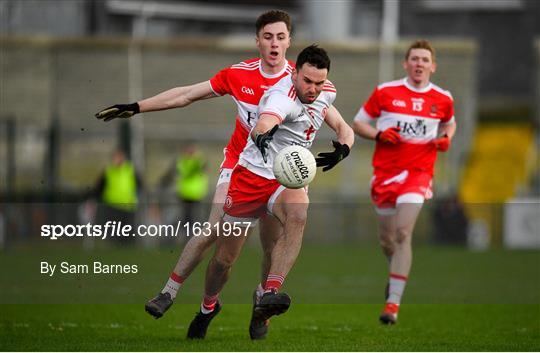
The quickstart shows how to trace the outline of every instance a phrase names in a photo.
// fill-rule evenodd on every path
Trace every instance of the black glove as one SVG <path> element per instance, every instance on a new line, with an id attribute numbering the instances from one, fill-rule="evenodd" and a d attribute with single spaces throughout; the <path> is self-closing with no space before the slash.
<path id="1" fill-rule="evenodd" d="M 329 152 L 319 153 L 316 159 L 316 163 L 317 167 L 323 167 L 323 173 L 331 169 L 342 160 L 348 156 L 350 152 L 350 147 L 346 144 L 342 144 L 336 141 L 331 141 L 335 149 L 333 152 Z"/>
<path id="2" fill-rule="evenodd" d="M 139 104 L 137 102 L 130 104 L 117 104 L 104 109 L 94 115 L 98 119 L 102 119 L 106 122 L 111 120 L 115 118 L 129 118 L 136 114 L 140 112 Z"/>
<path id="3" fill-rule="evenodd" d="M 258 134 L 255 137 L 255 141 L 254 139 L 255 144 L 260 151 L 262 155 L 263 160 L 266 164 L 267 160 L 267 151 L 266 151 L 269 145 L 273 138 L 273 136 L 280 126 L 277 123 L 272 129 L 264 133 Z"/>

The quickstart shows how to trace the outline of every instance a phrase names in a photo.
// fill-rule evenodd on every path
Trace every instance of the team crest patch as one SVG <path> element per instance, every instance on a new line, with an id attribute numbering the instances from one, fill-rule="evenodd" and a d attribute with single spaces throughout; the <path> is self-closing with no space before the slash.
<path id="1" fill-rule="evenodd" d="M 225 205 L 223 205 L 227 208 L 231 208 L 233 203 L 232 199 L 228 194 L 225 200 Z"/>

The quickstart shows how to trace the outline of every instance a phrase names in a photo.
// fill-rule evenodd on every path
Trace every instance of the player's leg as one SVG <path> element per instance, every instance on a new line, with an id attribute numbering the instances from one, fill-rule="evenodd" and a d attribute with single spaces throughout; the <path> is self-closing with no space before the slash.
<path id="1" fill-rule="evenodd" d="M 307 212 L 309 201 L 307 194 L 304 189 L 285 189 L 279 188 L 280 192 L 275 201 L 269 202 L 272 206 L 271 212 L 283 223 L 283 233 L 278 239 L 272 252 L 270 271 L 264 285 L 265 293 L 256 307 L 255 312 L 258 316 L 258 320 L 266 320 L 272 316 L 281 314 L 288 310 L 291 300 L 287 294 L 278 292 L 285 278 L 294 264 L 301 248 L 303 233 L 307 218 Z"/>
<path id="2" fill-rule="evenodd" d="M 144 309 L 150 314 L 156 318 L 160 318 L 169 309 L 173 302 L 181 285 L 201 261 L 207 251 L 216 239 L 213 233 L 209 236 L 202 236 L 192 237 L 186 244 L 173 270 L 164 287 L 158 295 L 147 302 Z M 223 180 L 221 176 L 225 173 L 222 171 L 214 196 L 210 214 L 208 221 L 212 225 L 218 222 L 223 212 L 223 204 L 226 197 L 229 184 L 228 180 Z"/>
<path id="3" fill-rule="evenodd" d="M 188 277 L 202 260 L 206 252 L 215 241 L 216 238 L 213 233 L 209 236 L 204 236 L 192 237 L 185 246 L 175 267 L 173 272 L 184 279 Z M 219 221 L 223 213 L 223 206 L 228 190 L 229 184 L 228 182 L 217 185 L 213 200 L 209 218 L 208 219 L 209 224 L 214 225 Z"/>
<path id="4" fill-rule="evenodd" d="M 231 234 L 227 234 L 231 228 L 219 228 L 221 229 L 216 241 L 216 250 L 207 267 L 205 282 L 205 292 L 200 310 L 192 321 L 188 329 L 187 338 L 192 339 L 204 339 L 209 325 L 211 321 L 219 312 L 221 308 L 218 297 L 229 277 L 232 266 L 237 259 L 247 238 L 246 228 L 241 228 L 241 236 L 234 236 Z"/>
<path id="5" fill-rule="evenodd" d="M 267 279 L 271 264 L 271 255 L 278 238 L 283 234 L 283 227 L 280 221 L 273 215 L 268 214 L 260 219 L 260 227 L 259 227 L 261 246 L 263 251 L 263 255 L 261 267 L 261 281 L 253 293 L 253 301 L 252 316 L 250 322 L 249 331 L 251 339 L 263 339 L 266 337 L 268 330 L 269 320 L 261 320 L 255 312 L 255 308 L 264 294 L 264 290 L 263 285 Z"/>
<path id="6" fill-rule="evenodd" d="M 396 230 L 396 222 L 395 209 L 391 209 L 389 210 L 383 210 L 377 211 L 378 229 L 379 244 L 380 244 L 383 254 L 386 256 L 389 266 L 395 250 Z"/>
<path id="7" fill-rule="evenodd" d="M 260 219 L 259 226 L 260 240 L 263 253 L 261 267 L 261 282 L 259 287 L 263 286 L 268 276 L 270 270 L 272 253 L 276 243 L 283 233 L 283 226 L 279 219 L 277 219 L 274 215 L 268 214 Z"/>
<path id="8" fill-rule="evenodd" d="M 380 318 L 381 322 L 388 324 L 392 324 L 396 322 L 401 300 L 410 271 L 412 260 L 412 236 L 415 224 L 422 207 L 423 197 L 422 195 L 407 194 L 417 199 L 416 202 L 399 202 L 399 197 L 396 207 L 396 213 L 395 217 L 396 227 L 396 236 L 394 246 L 394 250 L 390 264 L 389 287 L 389 291 L 385 308 Z"/>
<path id="9" fill-rule="evenodd" d="M 379 242 L 381 249 L 387 260 L 389 269 L 390 271 L 390 266 L 393 254 L 395 250 L 396 228 L 396 223 L 395 208 L 387 209 L 382 209 L 376 208 L 378 224 L 378 236 Z M 384 294 L 385 300 L 388 298 L 389 292 L 389 282 L 386 283 Z"/>

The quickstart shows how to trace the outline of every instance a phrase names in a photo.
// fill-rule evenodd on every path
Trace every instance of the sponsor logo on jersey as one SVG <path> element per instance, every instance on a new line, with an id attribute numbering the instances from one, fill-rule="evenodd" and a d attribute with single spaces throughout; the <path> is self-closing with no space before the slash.
<path id="1" fill-rule="evenodd" d="M 415 123 L 398 121 L 397 123 L 397 127 L 398 127 L 402 130 L 399 132 L 403 135 L 407 135 L 415 137 L 425 136 L 427 132 L 427 127 L 423 120 L 421 119 L 415 119 Z"/>
<path id="2" fill-rule="evenodd" d="M 413 111 L 422 111 L 423 107 L 424 99 L 422 98 L 411 98 L 411 100 L 413 104 Z"/>
<path id="3" fill-rule="evenodd" d="M 401 100 L 395 99 L 392 102 L 392 104 L 393 106 L 405 108 L 406 106 L 406 102 Z"/>
<path id="4" fill-rule="evenodd" d="M 241 89 L 242 92 L 246 94 L 253 95 L 255 95 L 255 93 L 253 89 L 245 86 L 242 86 Z"/>

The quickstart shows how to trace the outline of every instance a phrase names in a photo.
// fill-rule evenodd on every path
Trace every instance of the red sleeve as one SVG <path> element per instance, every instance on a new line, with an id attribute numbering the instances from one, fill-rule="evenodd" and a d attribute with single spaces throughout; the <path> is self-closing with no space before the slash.
<path id="1" fill-rule="evenodd" d="M 448 101 L 448 105 L 447 112 L 445 115 L 444 119 L 440 120 L 444 123 L 445 123 L 451 120 L 454 115 L 454 107 L 453 100 L 449 99 Z"/>
<path id="2" fill-rule="evenodd" d="M 215 76 L 210 79 L 210 83 L 213 91 L 217 94 L 221 96 L 227 94 L 231 94 L 231 91 L 229 79 L 230 68 L 225 68 L 218 72 Z"/>
<path id="3" fill-rule="evenodd" d="M 369 98 L 366 102 L 363 107 L 367 114 L 371 116 L 372 118 L 376 118 L 379 117 L 381 112 L 380 101 L 379 97 L 380 93 L 377 87 L 376 87 Z"/>

